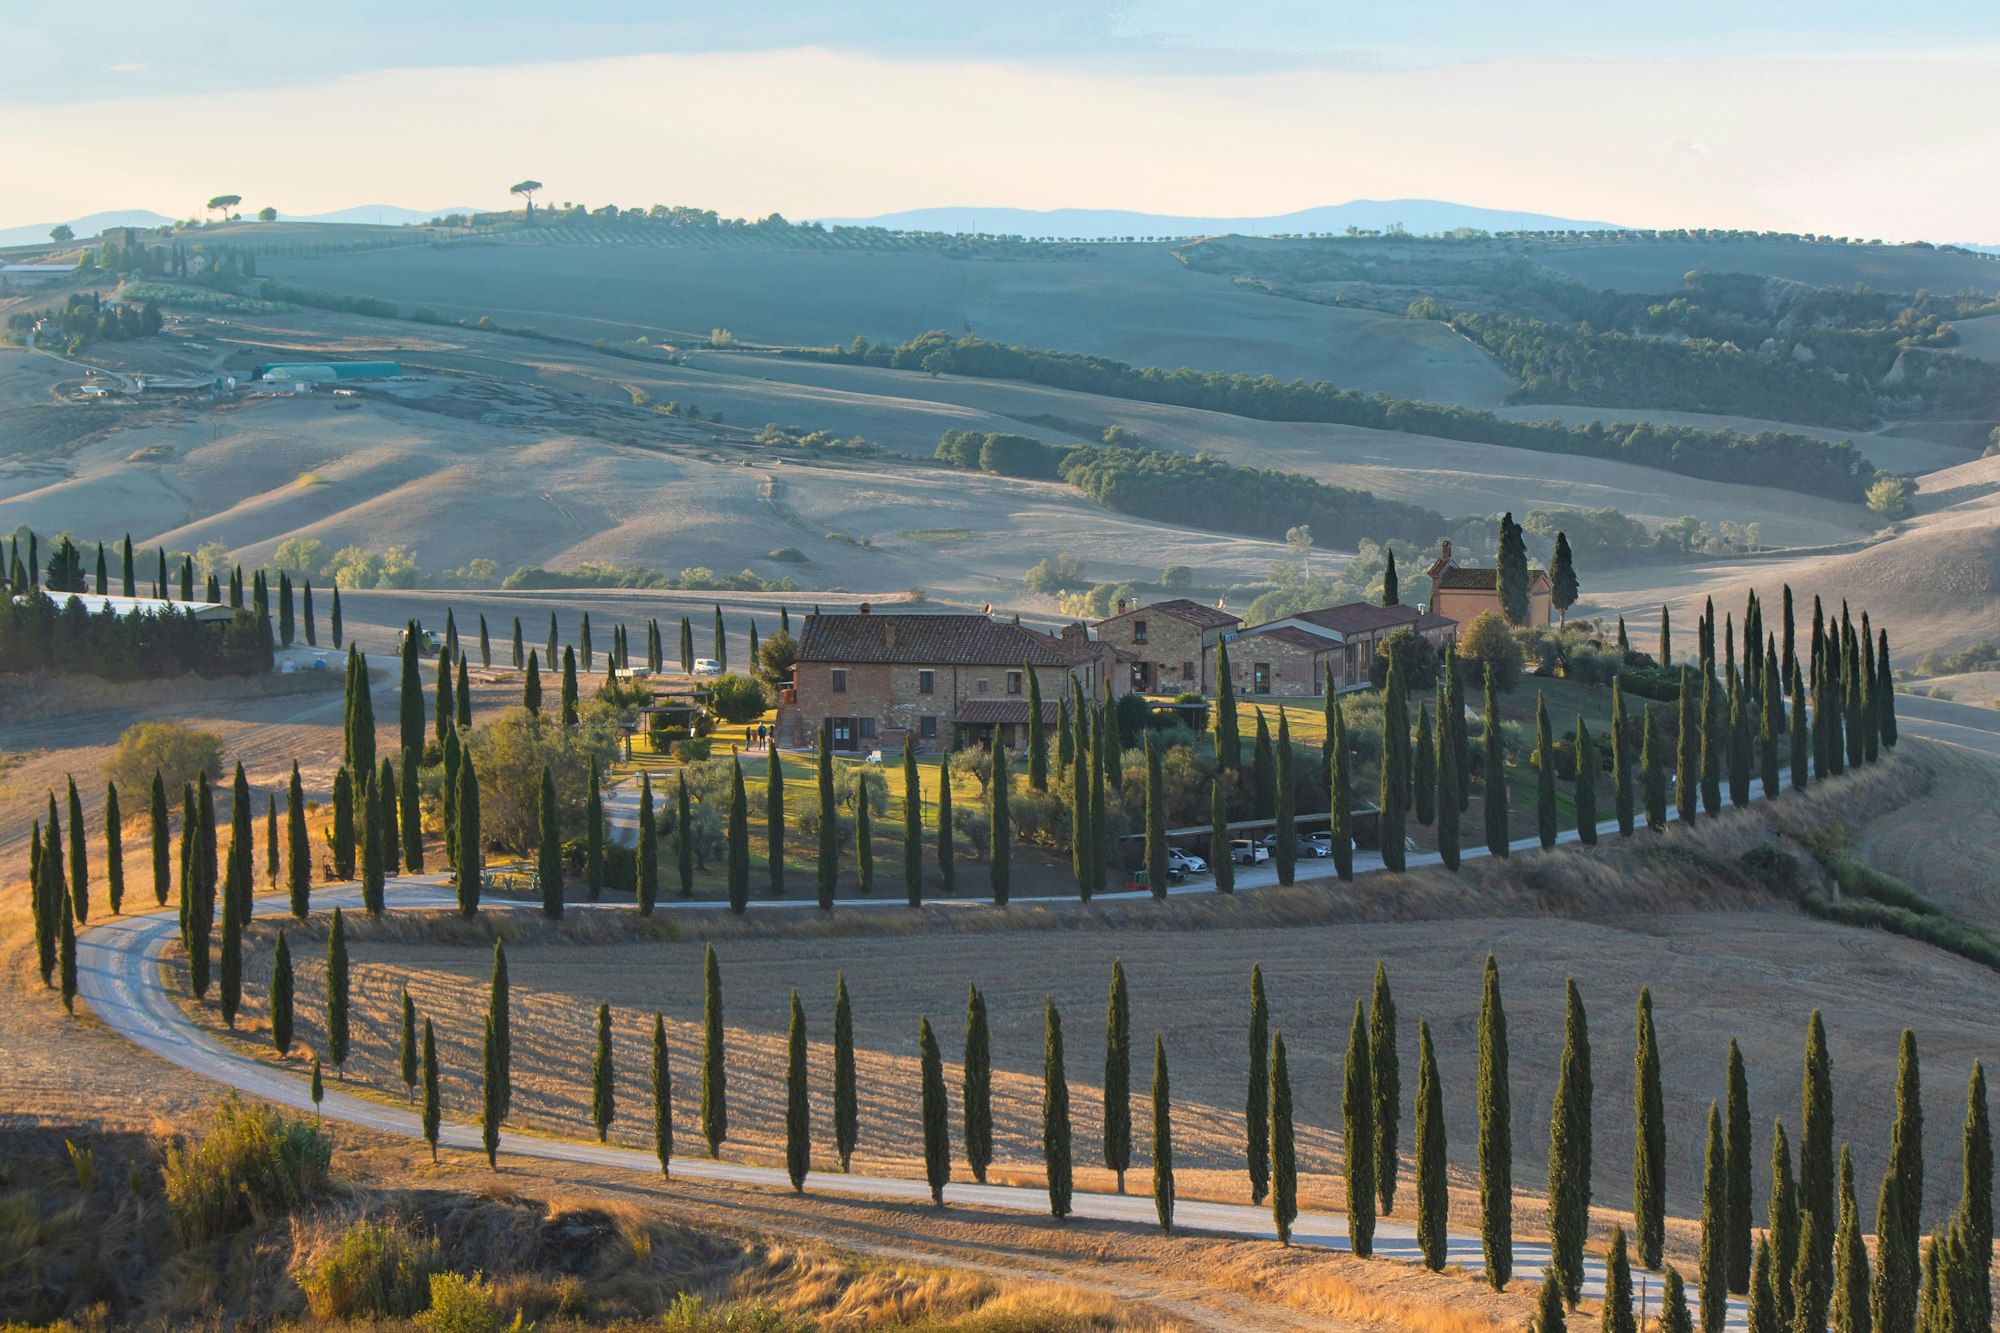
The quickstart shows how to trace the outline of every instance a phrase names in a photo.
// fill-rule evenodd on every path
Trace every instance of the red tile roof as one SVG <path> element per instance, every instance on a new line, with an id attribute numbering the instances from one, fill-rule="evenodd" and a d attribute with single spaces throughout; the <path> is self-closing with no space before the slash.
<path id="1" fill-rule="evenodd" d="M 800 663 L 854 663 L 1015 667 L 1023 665 L 1069 668 L 1095 655 L 1095 646 L 1074 651 L 1054 637 L 1025 627 L 975 614 L 870 614 L 807 615 L 800 635 L 797 658 Z"/>
<path id="2" fill-rule="evenodd" d="M 1411 624 L 1419 619 L 1417 608 L 1403 605 L 1385 607 L 1363 601 L 1301 613 L 1292 617 L 1344 635 L 1364 634 Z"/>
<path id="3" fill-rule="evenodd" d="M 966 725 L 1023 724 L 1029 719 L 1028 702 L 1024 697 L 1003 699 L 978 699 L 966 701 L 954 719 L 954 723 Z M 1058 704 L 1045 699 L 1042 704 L 1043 723 L 1054 725 L 1058 719 Z"/>
<path id="4" fill-rule="evenodd" d="M 1161 615 L 1191 623 L 1204 630 L 1222 627 L 1241 623 L 1241 617 L 1182 597 L 1132 608 L 1125 612 L 1095 623 L 1100 625 L 1132 616 L 1148 614 Z"/>
<path id="5" fill-rule="evenodd" d="M 1459 566 L 1454 564 L 1445 567 L 1433 576 L 1434 587 L 1445 589 L 1491 591 L 1497 587 L 1497 569 Z M 1529 585 L 1531 589 L 1550 587 L 1546 571 L 1536 570 L 1530 573 Z"/>
<path id="6" fill-rule="evenodd" d="M 1298 627 L 1289 625 L 1277 625 L 1271 627 L 1247 631 L 1238 639 L 1267 638 L 1314 650 L 1333 650 L 1341 645 L 1326 637 Z"/>

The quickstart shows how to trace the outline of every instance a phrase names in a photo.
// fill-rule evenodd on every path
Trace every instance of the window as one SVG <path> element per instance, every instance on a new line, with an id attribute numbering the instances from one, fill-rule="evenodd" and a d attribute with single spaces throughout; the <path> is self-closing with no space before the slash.
<path id="1" fill-rule="evenodd" d="M 935 672 L 931 669 L 920 669 L 918 675 L 919 694 L 924 695 L 932 695 L 935 691 Z"/>
<path id="2" fill-rule="evenodd" d="M 977 680 L 976 688 L 978 693 L 985 693 L 989 691 L 989 680 L 985 678 L 981 678 Z"/>
<path id="3" fill-rule="evenodd" d="M 1006 678 L 1006 693 L 1011 696 L 1017 696 L 1021 694 L 1023 689 L 1023 673 L 1019 671 L 1008 671 Z"/>
<path id="4" fill-rule="evenodd" d="M 843 669 L 833 669 L 831 672 L 832 692 L 844 694 L 847 690 L 847 672 Z"/>
<path id="5" fill-rule="evenodd" d="M 1142 644 L 1148 642 L 1148 622 L 1144 620 L 1134 620 L 1133 625 L 1133 642 Z"/>
<path id="6" fill-rule="evenodd" d="M 934 740 L 937 735 L 937 718 L 933 715 L 923 715 L 919 721 L 919 738 L 925 740 Z"/>
<path id="7" fill-rule="evenodd" d="M 863 740 L 874 740 L 877 734 L 876 727 L 876 719 L 872 717 L 858 718 L 858 735 Z"/>
<path id="8" fill-rule="evenodd" d="M 1191 680 L 1195 678 L 1195 664 L 1191 661 L 1184 660 L 1181 666 L 1181 673 L 1183 680 Z"/>

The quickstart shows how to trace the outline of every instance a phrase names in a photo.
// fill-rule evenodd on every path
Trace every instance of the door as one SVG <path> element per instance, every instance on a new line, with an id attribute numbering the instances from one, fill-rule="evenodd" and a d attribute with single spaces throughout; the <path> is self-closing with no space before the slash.
<path id="1" fill-rule="evenodd" d="M 1154 685 L 1154 664 L 1148 660 L 1134 663 L 1132 670 L 1132 678 L 1133 688 L 1140 693 L 1152 693 Z"/>
<path id="2" fill-rule="evenodd" d="M 1263 662 L 1253 663 L 1253 672 L 1252 693 L 1260 695 L 1270 693 L 1271 668 L 1269 663 Z"/>
<path id="3" fill-rule="evenodd" d="M 830 718 L 829 724 L 831 732 L 831 748 L 837 751 L 850 751 L 856 748 L 856 730 L 855 719 L 848 717 Z"/>

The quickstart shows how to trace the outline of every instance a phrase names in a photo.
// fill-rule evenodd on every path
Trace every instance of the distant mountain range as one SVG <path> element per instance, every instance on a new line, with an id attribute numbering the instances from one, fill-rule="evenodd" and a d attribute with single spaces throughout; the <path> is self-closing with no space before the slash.
<path id="1" fill-rule="evenodd" d="M 947 207 L 904 211 L 867 218 L 823 219 L 830 224 L 878 226 L 903 230 L 1004 234 L 1031 237 L 1093 238 L 1235 234 L 1254 235 L 1343 232 L 1349 227 L 1382 231 L 1397 223 L 1412 233 L 1435 233 L 1466 227 L 1490 231 L 1517 230 L 1614 230 L 1618 224 L 1570 219 L 1534 213 L 1489 209 L 1437 200 L 1407 199 L 1402 200 L 1358 200 L 1268 217 L 1186 217 L 1117 210 L 1065 209 L 1042 211 L 1008 208 Z"/>
<path id="2" fill-rule="evenodd" d="M 479 211 L 468 206 L 450 207 L 420 210 L 390 205 L 362 205 L 314 215 L 279 214 L 280 221 L 337 224 L 341 223 L 398 226 L 425 222 L 439 215 Z M 149 210 L 117 210 L 66 220 L 78 239 L 88 239 L 108 230 L 124 227 L 152 228 L 167 225 L 177 220 Z M 50 230 L 58 223 L 47 222 L 0 229 L 0 248 L 48 242 Z"/>

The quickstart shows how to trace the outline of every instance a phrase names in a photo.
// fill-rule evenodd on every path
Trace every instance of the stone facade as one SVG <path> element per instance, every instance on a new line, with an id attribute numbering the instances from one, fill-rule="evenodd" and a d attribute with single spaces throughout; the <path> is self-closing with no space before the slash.
<path id="1" fill-rule="evenodd" d="M 1503 616 L 1498 588 L 1498 570 L 1491 568 L 1460 565 L 1454 559 L 1450 542 L 1446 541 L 1438 558 L 1428 570 L 1433 584 L 1431 610 L 1467 627 L 1477 615 L 1489 611 Z M 1528 627 L 1545 627 L 1553 624 L 1552 584 L 1545 570 L 1530 571 Z"/>
<path id="2" fill-rule="evenodd" d="M 1218 640 L 1241 625 L 1240 617 L 1183 598 L 1129 609 L 1121 600 L 1117 614 L 1094 625 L 1098 643 L 1110 646 L 1123 668 L 1122 677 L 1111 680 L 1113 695 L 1135 691 L 1147 694 L 1171 695 L 1186 692 L 1212 693 L 1212 676 L 1207 654 Z"/>

